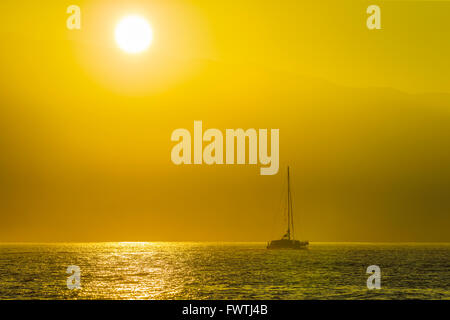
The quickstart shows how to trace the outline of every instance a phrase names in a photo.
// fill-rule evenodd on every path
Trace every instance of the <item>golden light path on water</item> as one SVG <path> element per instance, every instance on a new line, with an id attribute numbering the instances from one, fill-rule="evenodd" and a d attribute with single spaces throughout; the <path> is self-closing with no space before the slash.
<path id="1" fill-rule="evenodd" d="M 309 250 L 292 251 L 286 250 L 267 250 L 264 243 L 211 243 L 120 242 L 114 243 L 46 244 L 0 244 L 0 299 L 228 299 L 413 299 L 450 299 L 449 278 L 450 244 L 379 244 L 357 243 L 313 243 Z M 366 284 L 367 278 L 366 267 L 374 264 L 380 265 L 383 277 L 381 290 L 367 290 Z M 81 290 L 68 290 L 66 269 L 70 265 L 78 265 L 81 271 Z"/>

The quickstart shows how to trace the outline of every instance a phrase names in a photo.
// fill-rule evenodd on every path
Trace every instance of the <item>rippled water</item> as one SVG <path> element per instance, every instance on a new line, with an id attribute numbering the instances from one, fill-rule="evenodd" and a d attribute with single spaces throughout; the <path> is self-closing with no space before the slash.
<path id="1" fill-rule="evenodd" d="M 83 244 L 0 244 L 0 299 L 7 299 L 450 299 L 450 244 L 360 244 L 312 243 L 309 250 L 267 250 L 264 243 L 87 243 Z M 379 265 L 382 273 L 381 290 L 369 290 L 366 286 L 367 277 L 366 268 L 370 265 Z M 66 270 L 69 265 L 78 265 L 81 269 L 81 290 L 69 290 L 66 285 L 67 277 Z"/>

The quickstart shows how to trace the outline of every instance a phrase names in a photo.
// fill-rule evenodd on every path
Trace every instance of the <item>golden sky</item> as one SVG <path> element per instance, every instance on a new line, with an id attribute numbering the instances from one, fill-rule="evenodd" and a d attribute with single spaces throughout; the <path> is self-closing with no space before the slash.
<path id="1" fill-rule="evenodd" d="M 265 241 L 283 235 L 280 202 L 287 163 L 292 167 L 294 207 L 300 237 L 315 241 L 450 241 L 450 148 L 450 41 L 450 1 L 212 1 L 205 0 L 115 1 L 2 1 L 0 5 L 0 34 L 2 41 L 0 56 L 0 191 L 0 241 L 167 241 L 176 240 Z M 259 176 L 259 166 L 175 166 L 170 159 L 172 131 L 178 128 L 193 130 L 193 120 L 202 120 L 204 128 L 280 128 L 280 174 L 273 176 Z M 129 55 L 119 49 L 114 40 L 114 28 L 123 16 L 135 13 L 147 18 L 155 35 L 150 49 L 140 55 Z M 375 3 L 380 6 L 382 30 L 366 29 L 366 7 Z M 82 14 L 82 30 L 66 29 L 67 6 L 79 4 Z"/>

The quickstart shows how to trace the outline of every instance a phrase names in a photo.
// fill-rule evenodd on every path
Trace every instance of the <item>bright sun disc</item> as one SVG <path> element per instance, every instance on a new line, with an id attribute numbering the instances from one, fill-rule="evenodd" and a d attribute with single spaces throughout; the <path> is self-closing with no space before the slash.
<path id="1" fill-rule="evenodd" d="M 132 53 L 133 54 L 142 52 L 147 49 L 150 45 L 153 39 L 153 35 L 152 30 L 148 22 L 144 19 L 138 16 L 127 16 L 120 21 L 116 27 L 115 32 L 115 38 L 118 45 L 121 49 L 128 53 Z"/>

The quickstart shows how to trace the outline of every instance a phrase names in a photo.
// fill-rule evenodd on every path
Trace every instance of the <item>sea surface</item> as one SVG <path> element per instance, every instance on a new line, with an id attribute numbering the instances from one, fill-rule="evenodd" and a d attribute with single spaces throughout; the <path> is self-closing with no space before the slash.
<path id="1" fill-rule="evenodd" d="M 359 243 L 312 243 L 308 250 L 267 250 L 264 243 L 178 243 L 146 242 L 140 243 L 0 244 L 0 299 L 309 299 L 450 299 L 450 244 L 381 244 Z M 381 270 L 381 290 L 368 290 L 366 268 L 371 265 L 378 265 Z M 81 289 L 70 290 L 67 286 L 67 267 L 76 264 L 80 269 Z"/>

